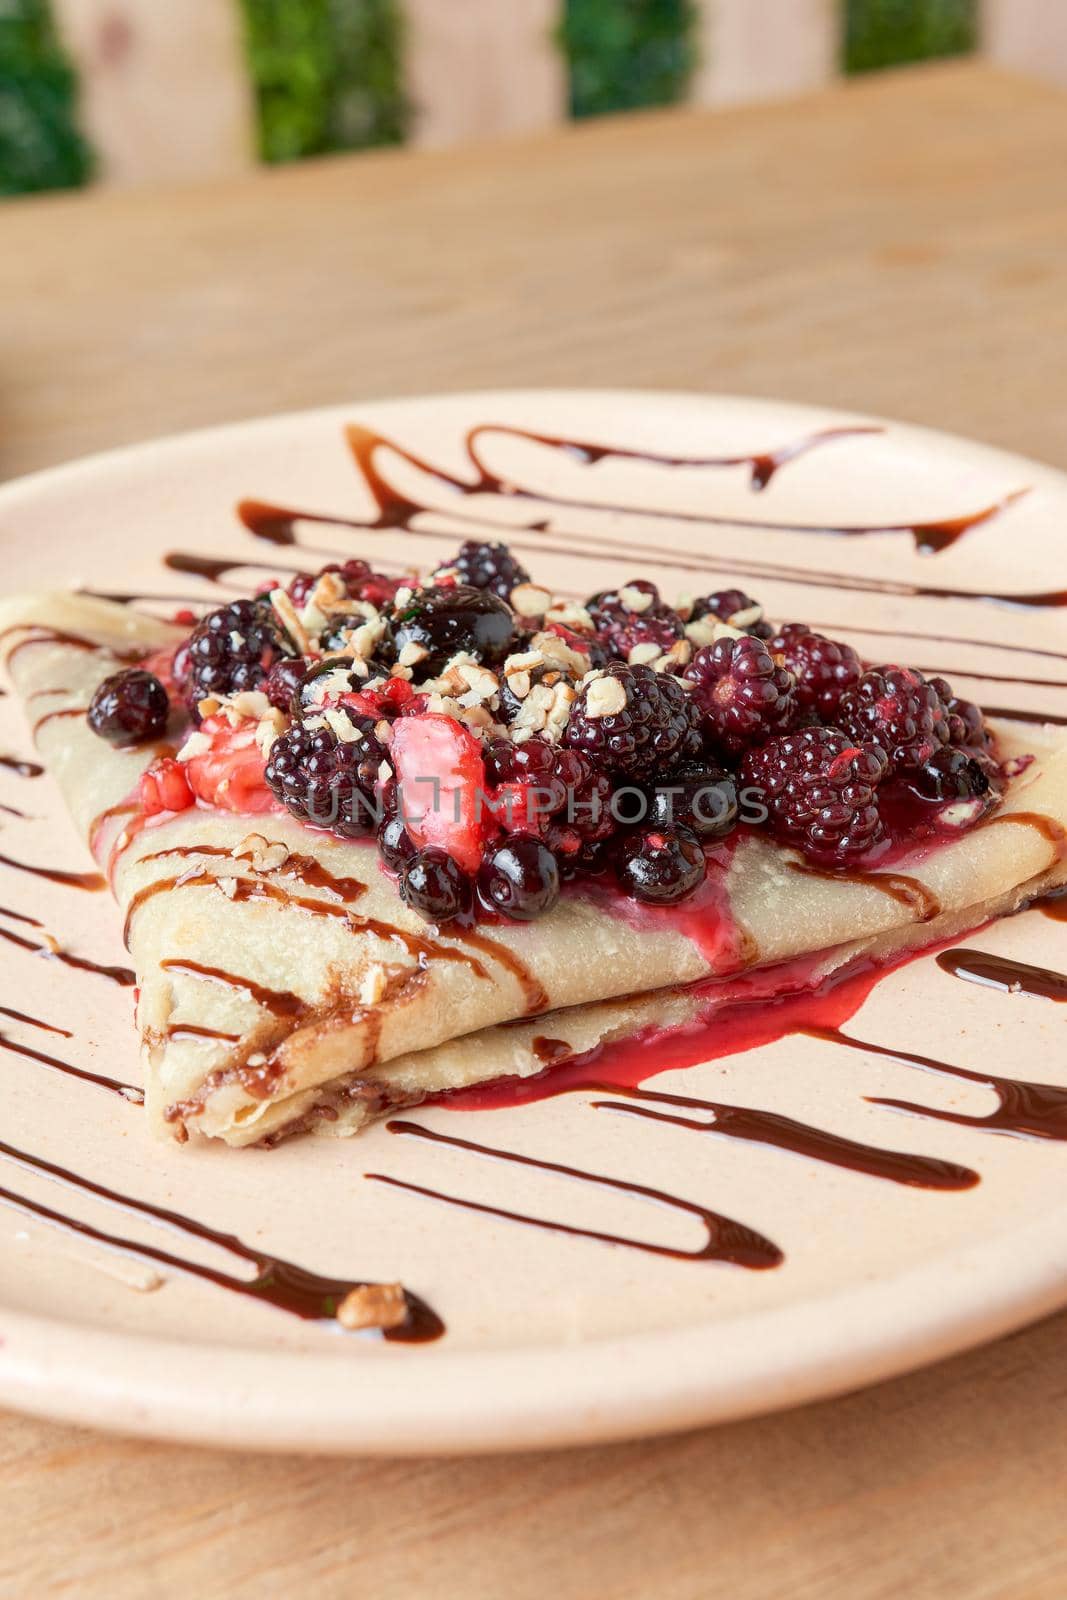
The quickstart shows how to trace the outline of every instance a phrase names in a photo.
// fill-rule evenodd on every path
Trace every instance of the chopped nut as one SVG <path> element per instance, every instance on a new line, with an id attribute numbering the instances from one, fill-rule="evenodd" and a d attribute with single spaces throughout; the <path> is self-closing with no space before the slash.
<path id="1" fill-rule="evenodd" d="M 567 602 L 554 604 L 545 614 L 545 623 L 555 623 L 577 633 L 595 633 L 595 627 L 588 610 L 575 602 Z"/>
<path id="2" fill-rule="evenodd" d="M 492 698 L 499 691 L 499 682 L 495 674 L 479 664 L 463 662 L 456 669 L 459 677 L 469 688 L 475 697 L 474 703 Z"/>
<path id="3" fill-rule="evenodd" d="M 400 652 L 397 659 L 399 665 L 405 667 L 414 667 L 429 657 L 429 651 L 416 641 L 412 640 L 406 643 Z"/>
<path id="4" fill-rule="evenodd" d="M 237 892 L 238 880 L 234 877 L 220 875 L 215 878 L 216 887 L 232 901 L 235 897 Z"/>
<path id="5" fill-rule="evenodd" d="M 756 603 L 730 615 L 727 620 L 732 627 L 743 630 L 760 621 L 763 615 L 763 608 L 761 604 Z"/>
<path id="6" fill-rule="evenodd" d="M 653 596 L 649 593 L 628 585 L 621 588 L 618 592 L 619 601 L 628 612 L 640 614 L 649 609 L 653 602 Z"/>
<path id="7" fill-rule="evenodd" d="M 230 853 L 236 859 L 248 859 L 254 870 L 263 873 L 277 871 L 289 860 L 290 851 L 283 842 L 268 840 L 263 834 L 251 833 Z"/>
<path id="8" fill-rule="evenodd" d="M 685 631 L 686 638 L 698 649 L 714 643 L 715 638 L 715 630 L 717 619 L 710 616 L 706 616 L 686 624 Z"/>
<path id="9" fill-rule="evenodd" d="M 670 648 L 657 662 L 657 670 L 665 670 L 672 666 L 685 667 L 692 657 L 693 647 L 688 639 L 678 639 Z"/>
<path id="10" fill-rule="evenodd" d="M 575 649 L 558 635 L 549 631 L 536 633 L 530 642 L 532 651 L 538 652 L 545 662 L 558 667 L 576 678 L 580 678 L 588 669 L 589 659 L 588 654 Z"/>
<path id="11" fill-rule="evenodd" d="M 404 1288 L 398 1284 L 364 1284 L 353 1287 L 337 1309 L 337 1320 L 347 1331 L 375 1328 L 386 1330 L 401 1326 L 409 1318 Z"/>
<path id="12" fill-rule="evenodd" d="M 404 586 L 397 590 L 394 600 L 394 605 L 398 610 L 406 607 L 411 600 L 415 592 L 415 588 Z"/>
<path id="13" fill-rule="evenodd" d="M 647 641 L 635 645 L 628 653 L 627 660 L 629 665 L 646 665 L 657 661 L 663 653 L 661 647 L 653 641 Z"/>
<path id="14" fill-rule="evenodd" d="M 261 754 L 267 758 L 275 742 L 286 729 L 287 719 L 279 709 L 271 707 L 267 714 L 261 719 L 256 728 L 255 739 Z"/>
<path id="15" fill-rule="evenodd" d="M 507 674 L 507 682 L 509 690 L 516 699 L 523 699 L 529 694 L 531 686 L 530 673 L 523 671 L 517 671 Z"/>
<path id="16" fill-rule="evenodd" d="M 346 710 L 340 707 L 326 707 L 323 712 L 323 719 L 341 742 L 351 744 L 363 742 L 364 736 L 354 723 Z"/>
<path id="17" fill-rule="evenodd" d="M 518 615 L 526 617 L 542 617 L 551 605 L 553 597 L 550 592 L 532 583 L 526 582 L 516 586 L 510 591 L 509 602 Z"/>
<path id="18" fill-rule="evenodd" d="M 199 731 L 194 731 L 188 735 L 177 755 L 178 760 L 184 762 L 192 759 L 211 750 L 212 742 L 210 736 Z"/>
<path id="19" fill-rule="evenodd" d="M 201 717 L 205 719 L 217 713 L 220 709 L 220 701 L 213 697 L 206 697 L 198 702 L 198 711 Z"/>
<path id="20" fill-rule="evenodd" d="M 735 627 L 728 623 L 717 620 L 714 627 L 714 643 L 724 638 L 735 639 L 745 637 L 743 630 Z"/>
<path id="21" fill-rule="evenodd" d="M 598 718 L 617 714 L 624 710 L 627 702 L 625 687 L 617 678 L 600 676 L 590 683 L 586 692 L 585 713 L 588 718 Z"/>
<path id="22" fill-rule="evenodd" d="M 301 655 L 316 655 L 320 653 L 308 634 L 290 596 L 284 588 L 278 587 L 270 592 L 270 602 L 279 621 Z"/>
<path id="23" fill-rule="evenodd" d="M 374 1006 L 383 998 L 387 988 L 387 976 L 385 968 L 380 964 L 375 964 L 368 968 L 362 979 L 359 994 L 359 998 L 361 1006 Z"/>

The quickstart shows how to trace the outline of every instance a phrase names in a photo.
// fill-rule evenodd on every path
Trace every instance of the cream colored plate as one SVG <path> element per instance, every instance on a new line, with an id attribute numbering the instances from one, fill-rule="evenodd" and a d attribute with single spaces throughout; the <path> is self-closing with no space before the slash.
<path id="1" fill-rule="evenodd" d="M 373 1170 L 498 1206 L 689 1248 L 700 1238 L 696 1221 L 614 1192 L 374 1130 L 354 1142 L 299 1140 L 272 1152 L 158 1148 L 146 1140 L 140 1108 L 7 1049 L 1 1054 L 0 1139 L 135 1197 L 171 1207 L 322 1272 L 403 1281 L 428 1299 L 448 1323 L 447 1338 L 431 1346 L 388 1345 L 332 1334 L 170 1270 L 157 1280 L 140 1263 L 0 1205 L 0 1401 L 32 1411 L 138 1432 L 251 1446 L 388 1453 L 498 1449 L 593 1440 L 689 1426 L 805 1401 L 935 1359 L 1067 1303 L 1067 1147 L 906 1116 L 864 1098 L 885 1095 L 984 1115 L 995 1102 L 989 1089 L 797 1037 L 658 1084 L 720 1100 L 771 1108 L 869 1142 L 975 1166 L 981 1186 L 952 1194 L 902 1188 L 775 1151 L 594 1110 L 585 1094 L 489 1113 L 415 1112 L 417 1120 L 450 1133 L 668 1190 L 751 1223 L 784 1248 L 786 1264 L 769 1273 L 664 1258 L 515 1225 L 364 1179 Z M 550 529 L 522 536 L 559 551 L 533 560 L 535 576 L 579 594 L 640 574 L 655 578 L 670 596 L 741 583 L 777 618 L 803 617 L 847 631 L 867 656 L 944 669 L 986 702 L 1067 713 L 1067 631 L 1060 612 L 908 594 L 909 587 L 1035 591 L 1060 585 L 1067 479 L 1041 466 L 932 433 L 891 425 L 826 444 L 786 464 L 758 496 L 745 466 L 677 470 L 609 458 L 594 466 L 503 437 L 483 442 L 503 478 L 560 496 L 646 508 L 627 516 L 490 498 L 423 519 L 418 535 L 305 530 L 313 541 L 397 564 L 439 562 L 464 510 L 508 524 L 549 515 Z M 687 396 L 544 392 L 463 396 L 338 409 L 221 429 L 108 455 L 0 490 L 0 550 L 5 588 L 77 585 L 209 598 L 233 591 L 161 567 L 168 550 L 245 557 L 249 584 L 276 568 L 233 516 L 242 496 L 360 516 L 371 509 L 343 440 L 344 423 L 365 422 L 462 474 L 464 430 L 486 420 L 679 456 L 750 456 L 856 420 L 786 405 Z M 1067 1083 L 1060 1006 L 958 982 L 926 959 L 885 980 L 849 1027 L 857 1037 L 1034 1079 Z M 6 1038 L 102 1074 L 138 1081 L 130 992 L 35 956 L 1 941 L 2 1004 L 69 1029 L 69 1040 L 2 1018 Z M 28 931 L 10 912 L 34 916 L 70 948 L 99 960 L 122 960 L 111 903 L 3 868 L 1 930 Z M 74 869 L 87 865 L 49 785 L 0 768 L 0 802 L 33 813 L 30 821 L 3 814 L 2 854 Z M 907 532 L 859 538 L 746 528 L 730 521 L 903 525 L 969 513 L 1023 487 L 1030 494 L 938 555 L 918 555 Z M 188 1254 L 195 1246 L 0 1160 L 0 1185 L 108 1230 Z M 1031 911 L 974 938 L 982 948 L 1067 968 L 1067 929 Z M 31 756 L 30 737 L 12 701 L 0 702 L 0 751 Z M 782 570 L 847 576 L 856 588 L 786 580 Z M 600 553 L 614 542 L 633 550 L 624 561 Z M 1010 679 L 1056 679 L 1064 691 Z M 882 639 L 863 628 L 923 635 Z"/>

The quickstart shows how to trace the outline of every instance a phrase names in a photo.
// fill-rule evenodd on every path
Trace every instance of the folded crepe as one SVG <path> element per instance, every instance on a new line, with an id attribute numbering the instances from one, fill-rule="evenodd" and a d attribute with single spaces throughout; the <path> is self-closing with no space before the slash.
<path id="1" fill-rule="evenodd" d="M 113 884 L 135 970 L 148 1117 L 155 1134 L 184 1141 L 190 1132 L 243 1146 L 306 1127 L 348 1135 L 382 1112 L 446 1090 L 545 1070 L 536 1040 L 546 1033 L 572 1054 L 648 1027 L 685 1027 L 743 991 L 758 971 L 763 995 L 818 980 L 860 958 L 882 962 L 978 925 L 1067 880 L 1067 743 L 1060 730 L 998 725 L 1001 757 L 1027 751 L 992 818 L 892 869 L 849 875 L 815 872 L 793 851 L 754 833 L 712 858 L 706 887 L 684 907 L 662 911 L 604 895 L 588 883 L 569 891 L 537 922 L 433 930 L 403 904 L 372 843 L 349 842 L 304 825 L 278 807 L 248 815 L 206 806 L 144 818 L 136 802 L 141 774 L 161 755 L 160 745 L 118 750 L 90 731 L 84 714 L 97 684 L 128 661 L 173 647 L 188 632 L 121 606 L 69 594 L 0 601 L 0 627 L 14 684 L 23 701 L 48 708 L 36 727 L 37 744 L 82 837 Z"/>

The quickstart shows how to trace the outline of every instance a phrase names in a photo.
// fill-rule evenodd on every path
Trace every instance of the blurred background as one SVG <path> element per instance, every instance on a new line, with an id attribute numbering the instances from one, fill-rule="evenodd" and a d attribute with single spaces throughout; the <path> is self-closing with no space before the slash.
<path id="1" fill-rule="evenodd" d="M 436 146 L 545 128 L 561 121 L 678 102 L 734 104 L 802 93 L 842 75 L 979 51 L 1012 66 L 1067 80 L 1067 0 L 177 0 L 0 0 L 0 196 L 105 183 L 198 181 L 329 152 L 408 143 Z"/>

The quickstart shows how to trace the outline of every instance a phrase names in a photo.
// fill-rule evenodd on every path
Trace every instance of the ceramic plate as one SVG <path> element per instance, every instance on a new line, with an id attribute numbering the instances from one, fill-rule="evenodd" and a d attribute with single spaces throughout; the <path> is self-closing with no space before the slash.
<path id="1" fill-rule="evenodd" d="M 692 1426 L 804 1401 L 893 1374 L 994 1336 L 1067 1302 L 1067 1149 L 1055 1139 L 1000 1133 L 985 1072 L 1067 1085 L 1062 1008 L 1051 999 L 959 981 L 926 957 L 884 979 L 848 1026 L 855 1038 L 975 1071 L 973 1080 L 800 1036 L 658 1080 L 657 1086 L 779 1112 L 888 1149 L 920 1153 L 975 1168 L 982 1181 L 964 1192 L 929 1192 L 751 1144 L 597 1109 L 582 1092 L 493 1112 L 422 1108 L 416 1120 L 482 1143 L 648 1186 L 742 1219 L 779 1244 L 785 1263 L 769 1272 L 670 1257 L 513 1223 L 365 1178 L 379 1172 L 489 1205 L 686 1250 L 702 1241 L 695 1217 L 616 1189 L 373 1130 L 353 1142 L 300 1139 L 268 1152 L 150 1144 L 140 1107 L 54 1065 L 137 1083 L 131 991 L 34 953 L 47 934 L 98 964 L 123 961 L 111 902 L 3 866 L 0 955 L 4 1007 L 0 1123 L 0 1401 L 61 1418 L 158 1435 L 248 1446 L 390 1453 L 502 1449 L 595 1440 Z M 474 395 L 347 407 L 220 429 L 102 456 L 0 490 L 0 569 L 6 589 L 80 586 L 138 596 L 152 610 L 209 606 L 303 559 L 251 535 L 234 510 L 247 497 L 370 521 L 374 503 L 345 440 L 346 423 L 377 430 L 424 462 L 470 481 L 466 431 L 481 424 L 507 425 L 476 437 L 487 489 L 469 498 L 394 451 L 376 457 L 389 481 L 429 507 L 405 533 L 301 522 L 298 537 L 318 550 L 366 554 L 389 570 L 438 563 L 465 536 L 498 526 L 540 578 L 578 596 L 638 574 L 654 578 L 669 596 L 740 584 L 777 619 L 803 618 L 849 637 L 866 656 L 942 670 L 989 706 L 1067 716 L 1067 627 L 1050 594 L 1061 583 L 1067 480 L 1048 468 L 933 433 L 780 404 L 691 396 L 545 392 Z M 144 1243 L 231 1273 L 246 1270 L 215 1248 L 117 1204 L 115 1197 L 166 1207 L 321 1273 L 406 1282 L 441 1313 L 448 1333 L 433 1345 L 398 1345 L 331 1332 L 137 1254 Z M 0 767 L 1 857 L 78 870 L 88 864 L 48 781 Z M 1067 969 L 1067 928 L 1034 909 L 973 937 L 983 950 Z M 13 698 L 0 703 L 0 751 L 32 762 L 32 741 Z M 18 1149 L 113 1191 L 104 1199 L 12 1159 Z M 131 1247 L 123 1250 L 19 1209 L 20 1195 Z M 635 454 L 564 449 L 516 436 L 507 426 Z M 913 1113 L 871 1103 L 878 1096 L 912 1103 Z M 46 1033 L 11 1012 L 46 1021 L 63 1033 Z"/>

